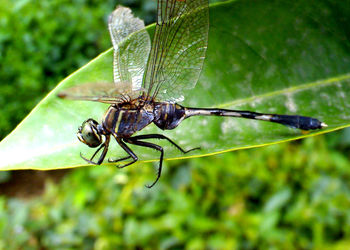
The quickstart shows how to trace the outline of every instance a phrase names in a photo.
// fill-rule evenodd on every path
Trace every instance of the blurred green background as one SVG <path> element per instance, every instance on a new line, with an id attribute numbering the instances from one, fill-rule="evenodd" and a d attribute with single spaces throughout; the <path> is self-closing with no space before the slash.
<path id="1" fill-rule="evenodd" d="M 342 130 L 331 134 L 289 143 L 196 159 L 166 162 L 161 180 L 155 187 L 149 190 L 143 186 L 153 181 L 155 172 L 152 164 L 142 164 L 121 170 L 113 168 L 87 167 L 70 171 L 54 171 L 46 172 L 30 171 L 0 172 L 0 249 L 114 249 L 119 248 L 160 249 L 266 249 L 350 249 L 350 130 Z M 152 0 L 99 1 L 95 0 L 48 0 L 44 1 L 26 0 L 1 0 L 0 13 L 0 139 L 4 138 L 59 81 L 111 46 L 106 24 L 108 15 L 117 4 L 127 5 L 148 24 L 154 22 L 156 2 Z"/>

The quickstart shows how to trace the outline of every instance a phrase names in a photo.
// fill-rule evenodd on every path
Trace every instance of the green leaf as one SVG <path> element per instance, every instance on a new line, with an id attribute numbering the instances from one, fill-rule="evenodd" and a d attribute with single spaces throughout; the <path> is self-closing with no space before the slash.
<path id="1" fill-rule="evenodd" d="M 186 149 L 200 146 L 201 150 L 192 152 L 189 157 L 209 155 L 227 151 L 260 146 L 301 138 L 327 132 L 350 126 L 350 86 L 350 57 L 349 28 L 350 10 L 346 3 L 323 1 L 246 1 L 242 0 L 213 5 L 210 9 L 210 31 L 208 52 L 203 72 L 198 83 L 194 89 L 186 93 L 183 105 L 197 107 L 214 107 L 238 109 L 270 113 L 295 114 L 316 117 L 330 126 L 326 129 L 305 134 L 298 130 L 266 122 L 233 118 L 211 117 L 194 117 L 183 121 L 181 125 L 172 131 L 161 131 L 152 124 L 138 134 L 161 133 L 169 137 Z M 1 170 L 20 169 L 51 169 L 75 167 L 86 165 L 79 155 L 90 156 L 94 151 L 78 141 L 75 136 L 78 126 L 88 118 L 101 119 L 108 106 L 104 104 L 57 99 L 56 94 L 63 89 L 73 85 L 91 82 L 112 81 L 112 50 L 108 50 L 61 82 L 28 116 L 0 145 L 0 166 Z M 141 161 L 150 160 L 158 160 L 159 154 L 152 150 L 131 146 Z M 165 149 L 167 159 L 185 158 L 175 148 L 163 142 L 159 142 Z M 113 140 L 107 157 L 122 157 L 126 155 Z M 148 31 L 153 32 L 154 26 L 150 26 Z"/>

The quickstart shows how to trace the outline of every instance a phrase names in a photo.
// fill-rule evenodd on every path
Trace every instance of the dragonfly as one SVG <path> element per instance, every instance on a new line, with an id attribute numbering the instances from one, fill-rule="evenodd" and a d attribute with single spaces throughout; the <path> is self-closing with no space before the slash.
<path id="1" fill-rule="evenodd" d="M 245 118 L 272 122 L 303 130 L 309 130 L 322 129 L 328 125 L 315 118 L 297 115 L 288 115 L 270 114 L 248 111 L 211 108 L 184 107 L 178 103 L 184 100 L 184 93 L 195 86 L 202 70 L 208 44 L 209 18 L 208 0 L 157 0 L 157 20 L 152 45 L 143 21 L 133 15 L 129 8 L 118 6 L 109 17 L 108 26 L 113 46 L 113 82 L 86 83 L 63 91 L 57 96 L 69 99 L 93 101 L 110 104 L 100 124 L 94 119 L 88 119 L 78 128 L 77 136 L 80 141 L 90 147 L 98 149 L 89 159 L 80 154 L 85 161 L 91 164 L 100 165 L 104 160 L 108 151 L 111 138 L 113 138 L 128 155 L 117 160 L 107 159 L 111 163 L 130 161 L 117 167 L 124 168 L 138 161 L 138 157 L 128 145 L 134 145 L 154 149 L 160 153 L 157 175 L 153 183 L 147 187 L 151 188 L 157 183 L 161 175 L 164 155 L 163 146 L 147 141 L 152 138 L 167 141 L 185 154 L 200 148 L 185 150 L 168 137 L 162 134 L 155 134 L 133 135 L 152 123 L 162 130 L 173 130 L 184 120 L 193 116 L 221 116 Z M 93 160 L 102 149 L 97 161 Z"/>

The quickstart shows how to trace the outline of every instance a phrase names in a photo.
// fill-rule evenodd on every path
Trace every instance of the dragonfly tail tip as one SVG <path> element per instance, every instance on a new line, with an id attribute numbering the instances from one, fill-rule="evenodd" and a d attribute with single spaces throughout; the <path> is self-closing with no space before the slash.
<path id="1" fill-rule="evenodd" d="M 321 123 L 321 128 L 329 127 L 328 126 L 326 123 L 322 122 Z"/>

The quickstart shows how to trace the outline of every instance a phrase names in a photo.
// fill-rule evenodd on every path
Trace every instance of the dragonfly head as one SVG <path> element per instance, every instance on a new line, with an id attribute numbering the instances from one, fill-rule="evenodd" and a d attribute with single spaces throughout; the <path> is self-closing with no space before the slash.
<path id="1" fill-rule="evenodd" d="M 102 143 L 102 136 L 98 129 L 98 122 L 92 119 L 87 119 L 79 128 L 77 134 L 78 139 L 82 142 L 90 147 L 94 148 L 98 146 Z"/>

